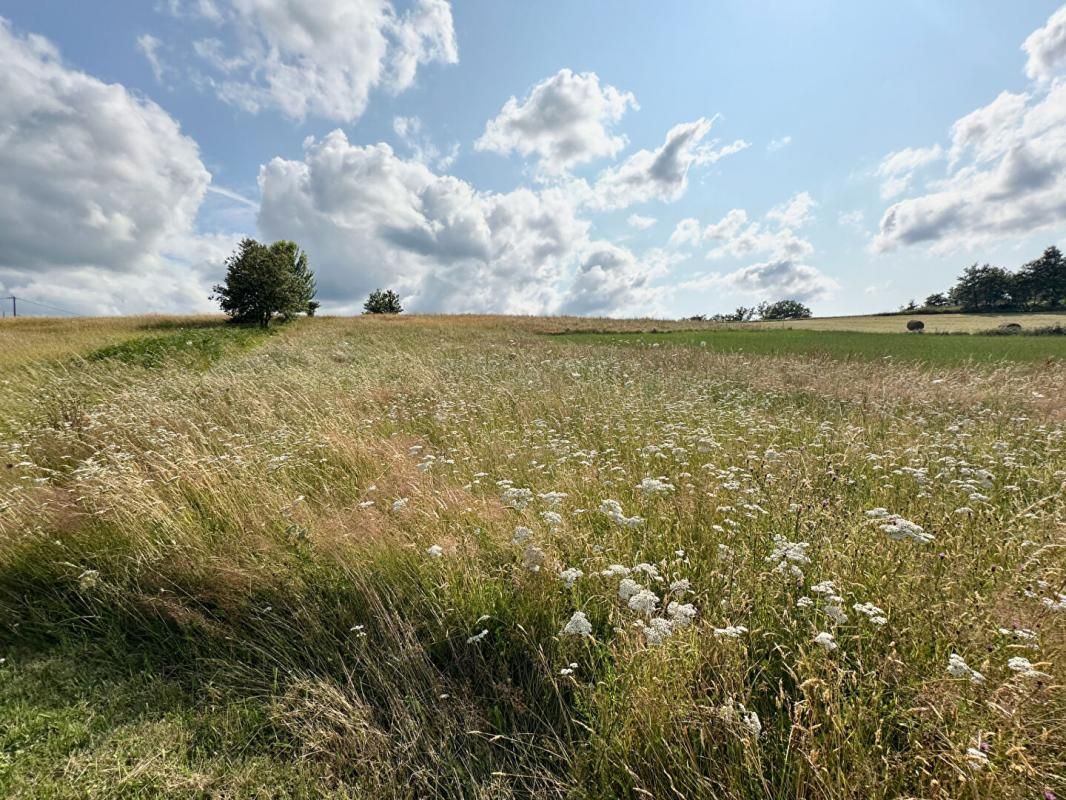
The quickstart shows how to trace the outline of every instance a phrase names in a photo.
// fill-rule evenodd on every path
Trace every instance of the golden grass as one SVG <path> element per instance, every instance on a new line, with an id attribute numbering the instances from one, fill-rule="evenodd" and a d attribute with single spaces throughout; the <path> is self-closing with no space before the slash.
<path id="1" fill-rule="evenodd" d="M 1052 313 L 975 314 L 926 314 L 879 316 L 874 315 L 827 317 L 790 321 L 756 322 L 746 323 L 746 326 L 772 328 L 792 328 L 809 330 L 844 331 L 891 333 L 907 333 L 906 324 L 910 319 L 917 319 L 925 323 L 925 331 L 933 333 L 972 333 L 994 329 L 1004 324 L 1017 323 L 1027 329 L 1066 325 L 1066 312 Z"/>
<path id="2" fill-rule="evenodd" d="M 74 411 L 51 415 L 15 402 L 0 481 L 0 647 L 14 654 L 0 672 L 0 715 L 16 720 L 0 740 L 18 758 L 7 773 L 15 797 L 152 796 L 214 791 L 221 796 L 476 797 L 968 798 L 1027 798 L 1062 791 L 1066 766 L 1066 612 L 1055 606 L 1066 589 L 1066 432 L 1061 425 L 1066 364 L 943 367 L 662 349 L 584 346 L 538 333 L 587 322 L 489 317 L 310 319 L 197 371 L 177 361 L 148 368 L 105 362 L 17 369 L 27 396 L 63 394 Z M 55 641 L 64 644 L 66 675 L 82 647 L 189 704 L 164 718 L 158 691 L 145 700 L 124 684 L 85 688 L 69 714 L 58 713 L 37 664 Z M 602 573 L 616 563 L 656 595 L 658 621 L 670 603 L 692 603 L 698 616 L 655 645 L 650 621 L 619 596 L 620 580 Z M 94 735 L 75 736 L 77 709 L 106 707 L 117 693 L 139 709 L 132 725 L 111 720 Z M 934 541 L 893 540 L 866 512 L 880 506 L 921 526 Z M 560 630 L 577 610 L 588 615 L 594 637 L 567 637 Z M 985 677 L 983 684 L 946 672 L 952 652 Z M 600 509 L 608 498 L 645 523 L 625 527 Z M 804 554 L 781 567 L 776 537 L 803 545 Z M 507 486 L 531 490 L 526 508 L 505 503 Z M 887 619 L 879 626 L 855 607 L 873 602 Z M 1008 664 L 1020 655 L 1043 676 L 1026 676 Z M 670 484 L 661 494 L 637 488 L 648 477 Z M 558 573 L 569 566 L 584 572 L 568 588 Z M 813 639 L 833 632 L 837 648 L 826 652 Z M 555 507 L 540 494 L 565 492 Z"/>

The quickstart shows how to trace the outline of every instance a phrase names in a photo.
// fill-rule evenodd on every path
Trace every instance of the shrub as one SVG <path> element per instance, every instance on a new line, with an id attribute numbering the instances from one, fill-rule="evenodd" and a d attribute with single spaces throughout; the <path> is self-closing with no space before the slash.
<path id="1" fill-rule="evenodd" d="M 369 295 L 364 305 L 364 314 L 398 314 L 403 311 L 398 294 L 391 290 L 385 290 L 377 289 Z"/>
<path id="2" fill-rule="evenodd" d="M 811 310 L 803 304 L 795 300 L 783 300 L 773 303 L 763 303 L 757 308 L 761 320 L 775 320 L 806 319 L 812 316 Z"/>
<path id="3" fill-rule="evenodd" d="M 906 327 L 908 331 L 917 332 L 923 332 L 925 325 L 921 320 L 912 319 L 906 323 Z"/>

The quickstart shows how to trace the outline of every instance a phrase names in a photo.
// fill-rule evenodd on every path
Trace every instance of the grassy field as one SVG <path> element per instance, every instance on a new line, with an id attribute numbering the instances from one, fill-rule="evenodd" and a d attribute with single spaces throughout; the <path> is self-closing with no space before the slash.
<path id="1" fill-rule="evenodd" d="M 1062 358 L 981 358 L 981 349 L 1019 342 L 1053 348 L 1056 338 L 898 336 L 887 360 L 878 344 L 849 359 L 785 349 L 717 348 L 718 336 L 782 342 L 779 332 L 714 331 L 700 348 L 694 334 L 656 334 L 652 346 L 609 346 L 546 332 L 611 328 L 607 321 L 414 317 L 303 320 L 266 335 L 203 321 L 56 322 L 19 347 L 20 328 L 0 327 L 0 350 L 20 348 L 0 368 L 0 796 L 15 798 L 862 798 L 1045 798 L 1066 795 L 1066 370 Z M 930 361 L 906 357 L 906 348 L 959 342 L 970 351 Z M 619 325 L 631 343 L 660 322 Z"/>
<path id="2" fill-rule="evenodd" d="M 1015 323 L 1028 329 L 1066 324 L 1066 312 L 1049 313 L 964 314 L 960 313 L 897 315 L 880 315 L 823 317 L 804 320 L 745 323 L 745 326 L 765 328 L 788 328 L 800 330 L 870 332 L 875 333 L 907 333 L 906 324 L 911 318 L 924 322 L 926 332 L 937 333 L 973 333 L 997 328 L 1001 325 Z"/>
<path id="3" fill-rule="evenodd" d="M 694 331 L 674 331 L 658 333 L 582 333 L 564 334 L 572 341 L 585 344 L 610 344 L 651 347 L 687 346 L 704 348 L 708 351 L 757 355 L 798 355 L 849 360 L 894 359 L 917 361 L 941 365 L 1004 361 L 1041 362 L 1066 359 L 1066 336 L 1007 336 L 914 334 L 902 335 L 841 330 L 818 330 L 752 327 Z"/>

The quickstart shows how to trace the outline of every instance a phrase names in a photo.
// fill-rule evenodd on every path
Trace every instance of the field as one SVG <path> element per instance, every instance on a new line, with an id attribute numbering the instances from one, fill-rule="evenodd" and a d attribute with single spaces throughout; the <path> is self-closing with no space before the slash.
<path id="1" fill-rule="evenodd" d="M 864 361 L 872 359 L 913 361 L 933 365 L 955 365 L 986 362 L 1063 360 L 1066 356 L 1066 336 L 1044 336 L 959 334 L 955 335 L 881 333 L 841 330 L 822 330 L 746 327 L 691 331 L 666 331 L 659 333 L 581 333 L 565 334 L 571 341 L 587 344 L 607 344 L 652 347 L 688 346 L 716 352 L 769 356 L 794 355 Z"/>
<path id="2" fill-rule="evenodd" d="M 1042 312 L 1038 313 L 966 314 L 961 313 L 824 317 L 804 320 L 762 322 L 758 321 L 745 324 L 752 327 L 787 328 L 800 330 L 845 331 L 880 333 L 906 333 L 906 322 L 912 319 L 922 320 L 928 333 L 971 333 L 993 329 L 1006 324 L 1015 323 L 1027 328 L 1034 328 L 1066 325 L 1066 312 L 1060 313 Z"/>
<path id="3" fill-rule="evenodd" d="M 1066 368 L 1059 338 L 849 334 L 843 352 L 820 332 L 707 330 L 649 334 L 684 324 L 478 317 L 307 319 L 263 334 L 197 318 L 0 324 L 0 796 L 15 798 L 863 798 L 1050 798 L 1066 796 Z"/>

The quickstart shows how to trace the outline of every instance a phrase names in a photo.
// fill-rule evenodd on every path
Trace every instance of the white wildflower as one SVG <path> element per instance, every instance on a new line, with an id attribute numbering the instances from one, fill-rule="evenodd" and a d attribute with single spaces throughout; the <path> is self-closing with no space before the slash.
<path id="1" fill-rule="evenodd" d="M 572 662 L 566 667 L 560 669 L 559 674 L 563 676 L 571 675 L 577 670 L 578 666 L 577 662 Z"/>
<path id="2" fill-rule="evenodd" d="M 678 579 L 670 583 L 670 589 L 671 593 L 679 595 L 683 594 L 689 591 L 691 586 L 689 579 Z"/>
<path id="3" fill-rule="evenodd" d="M 560 571 L 559 576 L 564 582 L 567 588 L 572 588 L 577 580 L 584 575 L 583 571 L 577 568 L 572 567 Z"/>
<path id="4" fill-rule="evenodd" d="M 592 626 L 584 612 L 576 611 L 571 618 L 561 630 L 561 635 L 570 636 L 591 636 L 592 632 Z"/>
<path id="5" fill-rule="evenodd" d="M 502 494 L 502 502 L 504 506 L 518 510 L 524 509 L 532 499 L 533 495 L 532 490 L 527 488 L 507 487 Z"/>
<path id="6" fill-rule="evenodd" d="M 551 526 L 557 526 L 562 524 L 563 518 L 560 513 L 553 511 L 543 511 L 540 515 L 544 522 Z"/>
<path id="7" fill-rule="evenodd" d="M 989 760 L 986 754 L 978 748 L 969 747 L 966 752 L 966 757 L 971 767 L 978 769 L 982 768 L 988 764 Z"/>
<path id="8" fill-rule="evenodd" d="M 637 490 L 647 495 L 657 495 L 666 494 L 675 490 L 674 486 L 660 479 L 648 477 L 646 477 L 636 486 Z"/>
<path id="9" fill-rule="evenodd" d="M 527 527 L 519 526 L 515 528 L 512 538 L 512 543 L 516 544 L 520 544 L 529 539 L 532 534 L 532 530 Z"/>
<path id="10" fill-rule="evenodd" d="M 84 591 L 93 589 L 98 585 L 100 573 L 96 570 L 86 569 L 78 576 L 79 588 Z"/>
<path id="11" fill-rule="evenodd" d="M 480 633 L 470 636 L 467 640 L 467 644 L 475 644 L 481 642 L 489 633 L 488 629 L 483 629 Z"/>
<path id="12" fill-rule="evenodd" d="M 642 591 L 643 587 L 635 581 L 627 577 L 622 579 L 619 585 L 618 594 L 621 600 L 626 601 L 630 600 L 633 596 Z"/>
<path id="13" fill-rule="evenodd" d="M 1009 669 L 1020 674 L 1022 677 L 1031 678 L 1050 677 L 1048 674 L 1035 669 L 1031 662 L 1026 658 L 1017 656 L 1009 659 L 1007 665 Z"/>
<path id="14" fill-rule="evenodd" d="M 528 545 L 523 552 L 523 564 L 530 572 L 538 572 L 541 568 L 545 559 L 545 555 L 543 551 L 534 545 Z"/>
<path id="15" fill-rule="evenodd" d="M 648 625 L 643 628 L 643 632 L 647 642 L 651 646 L 658 646 L 673 633 L 673 628 L 671 622 L 663 618 L 654 618 L 649 621 Z"/>
<path id="16" fill-rule="evenodd" d="M 438 544 L 435 544 L 426 549 L 427 555 L 432 558 L 441 558 L 444 552 L 443 547 Z"/>
<path id="17" fill-rule="evenodd" d="M 884 611 L 875 605 L 867 602 L 868 603 L 855 603 L 852 607 L 855 611 L 866 616 L 869 621 L 876 625 L 883 625 L 887 623 L 887 618 Z"/>
<path id="18" fill-rule="evenodd" d="M 741 625 L 730 625 L 724 628 L 714 628 L 713 632 L 716 637 L 721 638 L 730 638 L 735 639 L 739 638 L 749 630 L 746 627 Z"/>
<path id="19" fill-rule="evenodd" d="M 968 666 L 963 658 L 956 653 L 952 653 L 949 657 L 947 672 L 954 677 L 959 678 L 969 678 L 972 683 L 980 684 L 985 682 L 985 678 L 981 673 L 974 670 Z"/>
<path id="20" fill-rule="evenodd" d="M 838 649 L 834 637 L 831 633 L 823 631 L 816 635 L 813 640 L 815 644 L 819 645 L 828 652 Z"/>
<path id="21" fill-rule="evenodd" d="M 673 601 L 668 604 L 666 612 L 672 623 L 679 628 L 685 628 L 690 626 L 695 618 L 697 611 L 693 604 L 688 603 L 682 604 Z"/>
<path id="22" fill-rule="evenodd" d="M 630 575 L 631 572 L 629 568 L 619 564 L 611 564 L 606 569 L 601 572 L 602 575 L 608 577 L 624 577 Z"/>
<path id="23" fill-rule="evenodd" d="M 629 598 L 628 605 L 630 609 L 643 615 L 649 617 L 653 614 L 660 601 L 659 597 L 647 589 L 642 589 L 633 596 Z"/>
<path id="24" fill-rule="evenodd" d="M 814 601 L 811 597 L 803 596 L 798 599 L 796 603 L 797 607 L 802 608 L 808 608 L 814 606 Z"/>
<path id="25" fill-rule="evenodd" d="M 409 498 L 403 497 L 405 498 L 398 498 L 394 500 L 391 507 L 393 512 L 400 512 L 405 510 L 408 506 L 409 502 Z"/>

